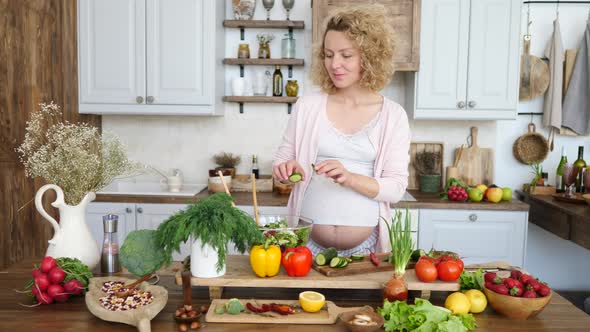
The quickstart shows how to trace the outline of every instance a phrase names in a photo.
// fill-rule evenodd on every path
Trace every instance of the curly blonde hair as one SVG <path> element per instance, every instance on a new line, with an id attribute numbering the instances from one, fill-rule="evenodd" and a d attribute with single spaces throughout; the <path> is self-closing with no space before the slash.
<path id="1" fill-rule="evenodd" d="M 331 12 L 328 18 L 324 21 L 322 38 L 314 47 L 311 75 L 313 83 L 320 86 L 325 93 L 334 93 L 336 89 L 324 65 L 325 54 L 324 49 L 325 36 L 328 31 L 336 31 L 343 32 L 350 41 L 360 50 L 361 58 L 361 75 L 360 86 L 375 91 L 381 90 L 391 79 L 394 73 L 394 65 L 393 60 L 395 43 L 393 29 L 385 14 L 386 10 L 382 5 L 375 4 L 371 5 L 358 5 L 337 9 Z"/>

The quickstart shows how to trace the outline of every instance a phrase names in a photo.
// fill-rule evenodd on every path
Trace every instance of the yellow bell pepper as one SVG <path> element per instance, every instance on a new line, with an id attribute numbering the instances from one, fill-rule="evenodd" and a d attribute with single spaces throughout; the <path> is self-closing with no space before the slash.
<path id="1" fill-rule="evenodd" d="M 260 245 L 256 245 L 258 246 L 253 246 L 250 252 L 250 261 L 252 269 L 258 277 L 272 277 L 278 274 L 280 268 L 281 260 L 281 251 L 279 247 L 274 245 L 270 245 L 267 249 Z"/>

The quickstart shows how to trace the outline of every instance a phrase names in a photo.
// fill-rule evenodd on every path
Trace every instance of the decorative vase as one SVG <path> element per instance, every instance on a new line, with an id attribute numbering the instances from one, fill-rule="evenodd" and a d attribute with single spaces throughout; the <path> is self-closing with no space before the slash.
<path id="1" fill-rule="evenodd" d="M 422 192 L 431 193 L 435 193 L 440 191 L 441 179 L 441 175 L 421 175 L 420 178 L 420 191 Z"/>
<path id="2" fill-rule="evenodd" d="M 251 20 L 254 14 L 255 9 L 256 5 L 256 0 L 232 0 L 232 5 L 235 19 L 240 20 Z"/>
<path id="3" fill-rule="evenodd" d="M 37 210 L 45 219 L 51 223 L 54 229 L 54 237 L 48 241 L 49 246 L 45 255 L 55 258 L 64 257 L 77 258 L 83 263 L 87 265 L 91 270 L 97 266 L 100 260 L 100 250 L 85 221 L 86 209 L 89 203 L 95 199 L 95 193 L 89 191 L 78 205 L 72 206 L 65 203 L 63 190 L 59 186 L 52 184 L 47 184 L 40 188 L 36 194 L 35 199 L 35 205 Z M 60 221 L 59 223 L 44 210 L 42 200 L 43 194 L 52 188 L 57 194 L 57 199 L 50 205 L 59 209 Z"/>
<path id="4" fill-rule="evenodd" d="M 406 301 L 408 296 L 408 290 L 407 285 L 404 280 L 402 275 L 400 276 L 396 275 L 392 275 L 392 278 L 388 282 L 383 285 L 383 291 L 382 295 L 384 300 L 386 299 L 391 302 L 396 301 Z"/>
<path id="5" fill-rule="evenodd" d="M 203 244 L 200 238 L 199 239 L 193 240 L 191 246 L 191 258 L 190 268 L 192 276 L 202 278 L 213 278 L 223 276 L 226 271 L 226 265 L 222 267 L 221 271 L 217 271 L 218 253 L 213 247 L 208 244 Z"/>
<path id="6" fill-rule="evenodd" d="M 266 43 L 259 43 L 258 54 L 258 58 L 265 59 L 269 59 L 271 58 L 270 47 L 268 42 Z"/>
<path id="7" fill-rule="evenodd" d="M 298 94 L 299 87 L 297 81 L 298 80 L 288 80 L 286 85 L 285 88 L 287 96 L 292 97 L 296 97 Z"/>

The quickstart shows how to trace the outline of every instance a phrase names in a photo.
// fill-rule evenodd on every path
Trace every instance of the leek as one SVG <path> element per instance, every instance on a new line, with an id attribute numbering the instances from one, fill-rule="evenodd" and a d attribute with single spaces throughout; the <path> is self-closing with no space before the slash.
<path id="1" fill-rule="evenodd" d="M 398 278 L 403 276 L 407 265 L 411 258 L 414 246 L 411 236 L 411 218 L 408 209 L 406 209 L 405 218 L 402 218 L 402 212 L 396 210 L 392 219 L 391 225 L 383 218 L 388 230 L 389 237 L 392 250 L 392 254 L 388 261 L 394 265 L 394 276 Z"/>

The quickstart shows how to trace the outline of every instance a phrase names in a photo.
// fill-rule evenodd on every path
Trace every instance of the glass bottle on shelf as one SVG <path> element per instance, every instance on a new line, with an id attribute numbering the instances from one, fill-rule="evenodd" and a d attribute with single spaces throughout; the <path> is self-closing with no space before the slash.
<path id="1" fill-rule="evenodd" d="M 291 59 L 295 58 L 295 50 L 296 46 L 295 39 L 290 36 L 289 34 L 285 34 L 286 37 L 282 39 L 281 44 L 281 57 L 283 58 L 287 58 Z"/>
<path id="2" fill-rule="evenodd" d="M 119 246 L 117 238 L 118 216 L 113 214 L 103 216 L 104 237 L 101 256 L 101 273 L 113 273 L 121 271 L 119 260 Z"/>
<path id="3" fill-rule="evenodd" d="M 575 183 L 576 192 L 583 192 L 584 188 L 583 189 L 583 184 L 584 170 L 586 166 L 586 163 L 583 158 L 584 148 L 583 146 L 579 146 L 578 149 L 578 158 L 575 162 L 574 160 L 573 166 L 578 168 L 579 172 L 577 177 Z"/>
<path id="4" fill-rule="evenodd" d="M 273 96 L 282 96 L 283 94 L 283 78 L 282 73 L 280 69 L 280 65 L 276 65 L 275 70 L 273 74 Z"/>
<path id="5" fill-rule="evenodd" d="M 259 169 L 258 164 L 257 157 L 258 156 L 254 155 L 252 157 L 252 172 L 255 176 L 256 179 L 259 179 Z"/>
<path id="6" fill-rule="evenodd" d="M 562 146 L 562 153 L 561 158 L 556 171 L 556 177 L 555 181 L 556 192 L 561 193 L 565 192 L 565 185 L 563 179 L 563 167 L 567 162 L 567 157 L 565 153 L 565 148 L 566 147 Z"/>

